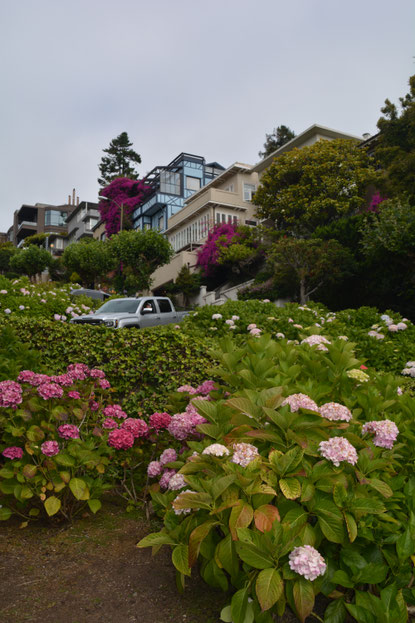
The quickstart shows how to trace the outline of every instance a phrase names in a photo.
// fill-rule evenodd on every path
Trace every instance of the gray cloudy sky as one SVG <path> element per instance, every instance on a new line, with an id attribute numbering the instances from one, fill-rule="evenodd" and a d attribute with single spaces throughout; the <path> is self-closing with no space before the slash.
<path id="1" fill-rule="evenodd" d="M 287 0 L 175 0 L 70 0 L 0 0 L 0 51 L 1 83 L 0 114 L 0 232 L 11 226 L 13 212 L 24 203 L 64 203 L 73 186 L 82 200 L 96 200 L 98 169 L 103 150 L 115 136 L 126 130 L 142 158 L 141 175 L 157 165 L 166 164 L 182 151 L 198 154 L 227 166 L 236 161 L 255 164 L 267 132 L 284 123 L 298 134 L 314 123 L 360 135 L 374 132 L 385 97 L 397 102 L 407 91 L 408 76 L 415 73 L 415 2 L 411 0 Z"/>

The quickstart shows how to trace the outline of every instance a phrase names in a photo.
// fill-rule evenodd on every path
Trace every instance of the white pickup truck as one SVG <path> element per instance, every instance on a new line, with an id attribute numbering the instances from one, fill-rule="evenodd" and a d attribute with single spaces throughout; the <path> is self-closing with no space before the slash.
<path id="1" fill-rule="evenodd" d="M 143 328 L 181 322 L 189 312 L 177 312 L 169 298 L 163 297 L 141 297 L 139 298 L 127 298 L 113 299 L 105 303 L 93 314 L 85 315 L 72 318 L 69 323 L 77 324 L 102 325 L 106 327 L 119 329 L 122 328 Z"/>

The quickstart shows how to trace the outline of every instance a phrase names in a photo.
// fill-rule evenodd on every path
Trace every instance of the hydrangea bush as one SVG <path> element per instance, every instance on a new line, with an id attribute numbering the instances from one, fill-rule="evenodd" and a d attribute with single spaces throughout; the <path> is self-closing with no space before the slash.
<path id="1" fill-rule="evenodd" d="M 176 471 L 172 487 L 154 484 L 151 493 L 154 506 L 164 520 L 163 529 L 140 540 L 139 547 L 152 546 L 155 552 L 163 545 L 172 547 L 172 560 L 177 572 L 178 585 L 182 587 L 197 561 L 204 580 L 213 587 L 234 591 L 230 603 L 220 614 L 223 621 L 238 623 L 272 623 L 274 614 L 283 615 L 288 604 L 302 622 L 313 612 L 315 596 L 322 592 L 329 601 L 323 620 L 327 623 L 340 623 L 350 616 L 362 623 L 380 621 L 407 621 L 406 603 L 415 604 L 412 559 L 415 554 L 415 477 L 413 465 L 415 400 L 408 394 L 399 394 L 395 376 L 363 371 L 350 342 L 332 337 L 324 345 L 327 350 L 318 350 L 319 344 L 288 344 L 265 335 L 237 346 L 231 337 L 221 342 L 221 349 L 214 354 L 221 364 L 214 374 L 220 380 L 203 399 L 190 391 L 172 396 L 172 403 L 185 399 L 205 420 L 183 440 L 182 452 L 167 467 Z"/>

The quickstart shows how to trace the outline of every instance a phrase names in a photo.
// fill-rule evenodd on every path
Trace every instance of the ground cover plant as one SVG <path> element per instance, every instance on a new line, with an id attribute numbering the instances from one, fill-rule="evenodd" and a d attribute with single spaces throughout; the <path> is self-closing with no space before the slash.
<path id="1" fill-rule="evenodd" d="M 323 619 L 328 623 L 345 621 L 348 614 L 361 623 L 407 621 L 406 603 L 414 603 L 412 557 L 415 553 L 414 475 L 412 462 L 414 438 L 412 433 L 415 403 L 409 394 L 400 394 L 395 376 L 364 372 L 351 344 L 344 340 L 329 341 L 321 335 L 300 345 L 277 342 L 265 335 L 238 348 L 230 338 L 221 344 L 220 367 L 216 372 L 221 380 L 206 400 L 194 399 L 192 387 L 172 397 L 177 401 L 189 401 L 207 421 L 196 427 L 203 439 L 187 438 L 188 451 L 183 452 L 174 465 L 177 470 L 166 487 L 161 481 L 152 488 L 153 503 L 164 519 L 164 529 L 140 540 L 139 547 L 152 546 L 155 552 L 164 544 L 172 547 L 172 559 L 182 588 L 197 560 L 206 583 L 226 590 L 231 586 L 234 592 L 230 604 L 222 610 L 222 620 L 235 623 L 272 622 L 272 613 L 283 614 L 288 603 L 302 622 L 312 613 L 316 594 L 322 593 L 331 600 Z"/>

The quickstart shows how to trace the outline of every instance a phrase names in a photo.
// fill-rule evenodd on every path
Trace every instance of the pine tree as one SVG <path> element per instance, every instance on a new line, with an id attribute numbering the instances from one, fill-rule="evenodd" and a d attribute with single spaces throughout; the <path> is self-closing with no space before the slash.
<path id="1" fill-rule="evenodd" d="M 260 158 L 264 158 L 270 155 L 279 148 L 281 147 L 296 136 L 294 132 L 291 129 L 284 125 L 281 125 L 273 130 L 272 134 L 266 134 L 266 140 L 264 144 L 264 151 L 260 151 L 258 154 Z"/>
<path id="2" fill-rule="evenodd" d="M 123 132 L 111 141 L 109 148 L 102 150 L 109 156 L 103 156 L 99 168 L 101 176 L 98 181 L 101 187 L 105 187 L 113 180 L 118 177 L 124 177 L 134 179 L 138 179 L 138 173 L 132 163 L 141 163 L 141 156 L 132 149 L 132 144 L 129 139 L 127 132 Z"/>

